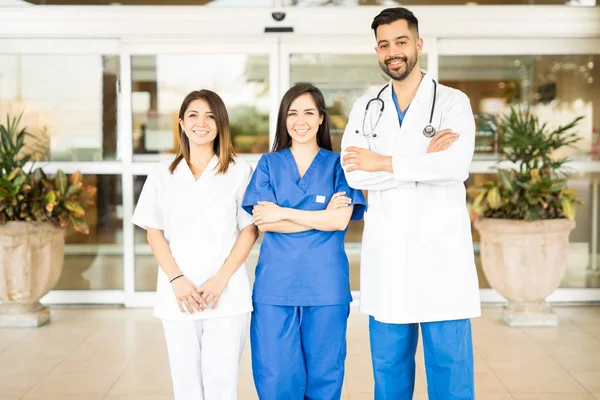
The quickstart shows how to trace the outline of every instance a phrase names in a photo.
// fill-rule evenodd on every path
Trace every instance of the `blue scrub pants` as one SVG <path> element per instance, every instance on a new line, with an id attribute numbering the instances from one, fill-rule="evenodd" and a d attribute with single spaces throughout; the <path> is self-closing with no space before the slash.
<path id="1" fill-rule="evenodd" d="M 269 305 L 254 303 L 254 310 L 252 314 L 250 333 L 253 375 L 258 395 L 261 400 L 329 400 L 340 399 L 344 374 L 344 366 L 346 355 L 346 336 L 347 320 L 350 308 L 348 304 L 328 306 L 298 307 Z"/>
<path id="2" fill-rule="evenodd" d="M 416 324 L 390 324 L 378 322 L 371 315 L 369 323 L 370 340 L 375 387 L 375 400 L 411 400 L 413 396 L 415 373 L 415 356 L 418 340 L 418 330 L 420 324 L 422 332 L 429 400 L 471 400 L 475 398 L 474 389 L 473 351 L 470 320 L 445 321 Z"/>

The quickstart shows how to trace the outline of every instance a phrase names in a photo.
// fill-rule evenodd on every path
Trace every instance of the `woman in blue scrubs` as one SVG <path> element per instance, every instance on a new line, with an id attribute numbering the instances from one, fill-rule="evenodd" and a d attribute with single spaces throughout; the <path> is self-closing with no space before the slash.
<path id="1" fill-rule="evenodd" d="M 260 159 L 246 192 L 242 206 L 248 212 L 253 214 L 255 224 L 264 234 L 257 267 L 253 295 L 254 310 L 251 321 L 251 343 L 254 380 L 260 400 L 340 399 L 344 374 L 344 365 L 346 354 L 346 330 L 351 298 L 349 280 L 349 264 L 344 248 L 344 240 L 349 219 L 358 220 L 362 218 L 366 203 L 362 193 L 348 186 L 340 162 L 340 154 L 332 152 L 328 120 L 323 95 L 317 88 L 309 84 L 298 84 L 290 89 L 283 97 L 279 110 L 274 150 Z"/>

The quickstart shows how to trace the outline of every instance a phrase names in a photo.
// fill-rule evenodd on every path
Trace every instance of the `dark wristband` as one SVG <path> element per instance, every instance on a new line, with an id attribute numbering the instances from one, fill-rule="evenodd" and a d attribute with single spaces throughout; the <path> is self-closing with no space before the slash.
<path id="1" fill-rule="evenodd" d="M 175 280 L 179 278 L 185 276 L 182 274 L 179 275 L 170 280 L 170 284 L 171 283 Z"/>

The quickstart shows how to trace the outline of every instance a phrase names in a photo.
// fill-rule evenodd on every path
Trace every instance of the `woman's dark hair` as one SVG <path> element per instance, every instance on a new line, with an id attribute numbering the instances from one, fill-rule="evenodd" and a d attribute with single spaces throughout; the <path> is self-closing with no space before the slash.
<path id="1" fill-rule="evenodd" d="M 378 14 L 374 19 L 371 26 L 376 37 L 377 32 L 377 28 L 381 25 L 387 25 L 399 20 L 406 20 L 408 25 L 409 29 L 414 30 L 417 34 L 417 38 L 419 33 L 418 26 L 418 20 L 411 11 L 405 8 L 399 7 L 394 8 L 389 8 L 385 9 Z"/>
<path id="2" fill-rule="evenodd" d="M 235 154 L 232 143 L 231 136 L 228 113 L 222 98 L 212 91 L 203 89 L 197 91 L 193 91 L 186 96 L 181 105 L 179 112 L 179 120 L 183 121 L 186 112 L 191 103 L 195 100 L 200 99 L 206 101 L 215 118 L 217 130 L 217 136 L 213 143 L 213 149 L 218 158 L 218 173 L 226 173 L 230 163 L 234 161 Z M 177 154 L 174 160 L 170 165 L 169 169 L 172 174 L 181 160 L 185 160 L 189 165 L 190 159 L 190 147 L 189 140 L 181 127 L 181 123 L 178 123 L 179 136 Z"/>
<path id="3" fill-rule="evenodd" d="M 310 94 L 317 108 L 319 115 L 323 117 L 323 121 L 319 127 L 316 137 L 318 146 L 325 149 L 332 151 L 329 123 L 327 114 L 325 101 L 322 93 L 319 89 L 312 85 L 307 83 L 298 83 L 289 89 L 284 95 L 281 101 L 278 115 L 275 138 L 272 151 L 277 151 L 291 147 L 292 141 L 291 136 L 288 134 L 286 120 L 287 122 L 287 114 L 294 100 L 300 96 L 306 94 Z"/>

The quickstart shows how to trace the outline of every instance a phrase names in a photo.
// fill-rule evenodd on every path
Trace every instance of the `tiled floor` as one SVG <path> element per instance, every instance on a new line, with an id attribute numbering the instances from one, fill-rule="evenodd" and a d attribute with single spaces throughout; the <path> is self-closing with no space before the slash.
<path id="1" fill-rule="evenodd" d="M 53 310 L 53 324 L 37 329 L 0 329 L 0 400 L 36 399 L 57 400 L 172 400 L 167 357 L 160 324 L 147 309 L 62 308 Z M 500 308 L 485 308 L 483 317 L 473 321 L 475 354 L 476 399 L 481 400 L 587 400 L 600 399 L 600 307 L 565 307 L 556 309 L 561 318 L 560 328 L 517 329 L 505 327 L 498 320 Z M 349 344 L 343 400 L 365 400 L 373 398 L 366 317 L 353 308 L 349 323 L 348 340 Z M 251 376 L 249 350 L 247 345 L 240 367 L 239 400 L 256 399 Z M 425 375 L 421 350 L 419 348 L 415 400 L 427 400 Z"/>

